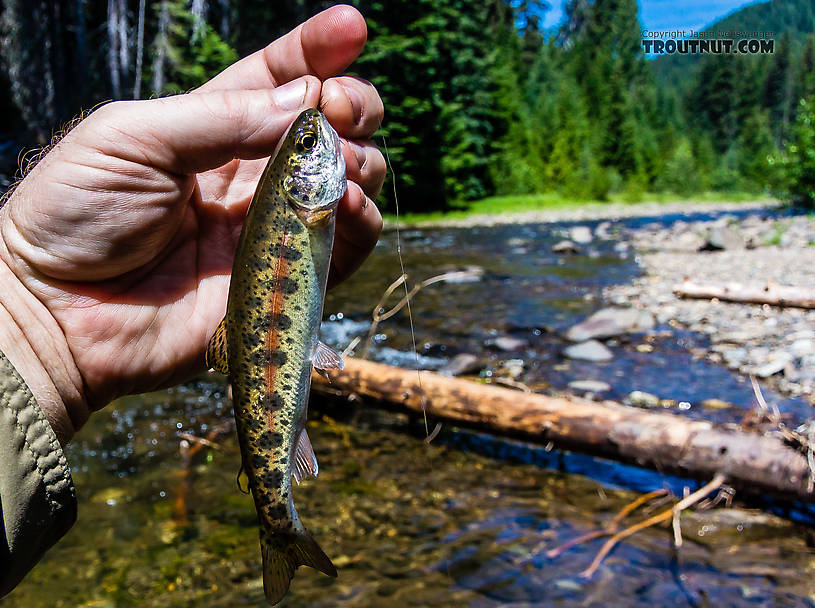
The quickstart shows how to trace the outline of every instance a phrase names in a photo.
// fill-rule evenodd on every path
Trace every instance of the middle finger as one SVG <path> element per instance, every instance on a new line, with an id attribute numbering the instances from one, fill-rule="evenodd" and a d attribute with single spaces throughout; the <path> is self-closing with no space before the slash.
<path id="1" fill-rule="evenodd" d="M 382 188 L 386 173 L 386 164 L 383 155 L 373 142 L 367 141 L 343 141 L 342 148 L 346 166 L 346 171 L 348 179 L 358 184 L 369 198 L 373 200 L 377 198 Z"/>
<path id="2" fill-rule="evenodd" d="M 369 139 L 381 125 L 384 115 L 384 107 L 381 99 L 373 84 L 363 79 L 354 77 L 344 76 L 326 80 L 323 84 L 321 93 L 320 104 L 321 109 L 340 136 L 349 139 Z"/>

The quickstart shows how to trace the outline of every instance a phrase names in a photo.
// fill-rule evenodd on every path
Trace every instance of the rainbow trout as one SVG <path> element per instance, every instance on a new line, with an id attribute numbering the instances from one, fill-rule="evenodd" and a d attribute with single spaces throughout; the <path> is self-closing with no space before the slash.
<path id="1" fill-rule="evenodd" d="M 232 385 L 234 409 L 243 464 L 259 518 L 265 595 L 271 605 L 283 598 L 298 566 L 307 565 L 336 578 L 336 568 L 302 524 L 293 502 L 291 480 L 317 474 L 318 466 L 305 427 L 312 369 L 343 368 L 340 355 L 317 340 L 333 241 L 337 202 L 346 190 L 345 164 L 336 132 L 317 109 L 305 110 L 294 122 L 261 177 L 240 236 L 231 279 L 226 316 L 211 339 L 207 353 L 207 365 L 227 374 Z"/>

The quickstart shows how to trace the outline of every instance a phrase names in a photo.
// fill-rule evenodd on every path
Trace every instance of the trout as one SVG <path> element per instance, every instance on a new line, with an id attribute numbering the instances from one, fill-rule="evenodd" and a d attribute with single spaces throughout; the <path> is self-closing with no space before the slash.
<path id="1" fill-rule="evenodd" d="M 254 195 L 239 240 L 231 278 L 226 315 L 210 341 L 207 352 L 207 365 L 228 375 L 232 385 L 234 408 L 243 466 L 259 518 L 265 596 L 274 605 L 286 594 L 297 567 L 307 565 L 336 578 L 337 570 L 301 522 L 292 499 L 292 480 L 317 475 L 318 465 L 305 428 L 312 367 L 322 370 L 342 367 L 342 357 L 317 339 L 332 248 L 337 204 L 346 189 L 345 165 L 338 136 L 321 112 L 309 108 L 295 120 L 266 167 Z"/>

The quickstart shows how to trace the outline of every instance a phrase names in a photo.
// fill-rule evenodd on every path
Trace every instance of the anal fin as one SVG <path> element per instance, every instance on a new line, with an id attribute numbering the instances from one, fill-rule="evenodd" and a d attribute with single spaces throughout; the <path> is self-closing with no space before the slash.
<path id="1" fill-rule="evenodd" d="M 227 320 L 225 316 L 216 329 L 208 344 L 205 359 L 207 368 L 213 369 L 224 374 L 228 374 L 227 343 L 228 345 L 227 334 Z"/>
<path id="2" fill-rule="evenodd" d="M 292 471 L 292 476 L 298 484 L 307 476 L 312 476 L 316 478 L 318 474 L 318 463 L 305 428 L 301 432 L 298 439 Z"/>

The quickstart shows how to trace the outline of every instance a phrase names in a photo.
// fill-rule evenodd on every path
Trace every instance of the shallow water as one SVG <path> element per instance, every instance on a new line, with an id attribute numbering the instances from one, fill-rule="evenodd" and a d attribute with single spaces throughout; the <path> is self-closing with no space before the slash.
<path id="1" fill-rule="evenodd" d="M 320 463 L 320 477 L 294 490 L 301 517 L 341 572 L 337 580 L 300 568 L 283 606 L 655 606 L 814 605 L 812 530 L 761 511 L 719 510 L 683 516 L 684 547 L 676 554 L 668 529 L 648 529 L 622 542 L 589 581 L 580 577 L 602 544 L 598 539 L 551 559 L 544 552 L 605 523 L 637 494 L 667 484 L 680 493 L 684 481 L 603 461 L 539 449 L 446 427 L 431 445 L 425 445 L 423 425 L 406 417 L 316 400 L 309 429 Z M 16 591 L 0 604 L 9 607 L 74 606 L 264 606 L 255 516 L 251 500 L 235 486 L 240 454 L 232 432 L 216 439 L 218 447 L 202 449 L 185 468 L 179 452 L 179 431 L 203 437 L 232 418 L 222 377 L 210 375 L 168 391 L 122 399 L 93 418 L 68 449 L 80 502 L 79 521 Z M 538 389 L 562 389 L 573 379 L 596 378 L 613 385 L 607 398 L 619 398 L 635 388 L 692 405 L 682 414 L 736 421 L 753 405 L 749 384 L 725 369 L 695 359 L 690 352 L 704 342 L 695 335 L 669 333 L 653 339 L 638 336 L 612 347 L 616 359 L 603 365 L 563 361 L 563 343 L 556 333 L 603 305 L 599 297 L 603 285 L 630 280 L 638 271 L 634 260 L 614 252 L 614 239 L 592 243 L 589 255 L 560 259 L 550 253 L 559 226 L 508 226 L 485 229 L 403 232 L 404 261 L 414 280 L 470 265 L 484 268 L 479 282 L 431 285 L 415 298 L 413 310 L 423 365 L 434 367 L 461 351 L 484 357 L 484 376 L 499 377 L 505 360 L 523 359 L 520 381 Z M 329 295 L 327 336 L 343 347 L 354 335 L 367 335 L 370 311 L 389 282 L 400 274 L 390 234 L 356 278 Z M 380 325 L 373 357 L 410 365 L 414 359 L 396 353 L 410 347 L 406 316 L 402 313 Z M 527 341 L 515 353 L 492 350 L 489 341 L 505 334 Z M 768 392 L 785 409 L 802 418 L 810 407 L 799 400 L 782 400 Z M 711 396 L 733 403 L 733 408 L 706 410 L 698 405 Z M 642 353 L 634 348 L 647 340 L 654 352 Z"/>

